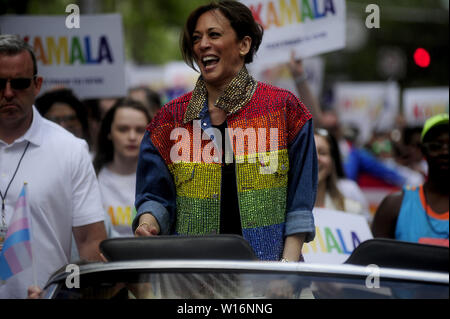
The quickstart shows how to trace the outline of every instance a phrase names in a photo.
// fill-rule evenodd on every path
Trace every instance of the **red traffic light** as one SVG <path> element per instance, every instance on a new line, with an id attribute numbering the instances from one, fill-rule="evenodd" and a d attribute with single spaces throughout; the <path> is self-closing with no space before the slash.
<path id="1" fill-rule="evenodd" d="M 425 68 L 429 66 L 430 64 L 430 56 L 427 50 L 426 50 L 422 48 L 417 48 L 414 54 L 414 60 L 417 66 L 418 65 L 420 67 Z"/>

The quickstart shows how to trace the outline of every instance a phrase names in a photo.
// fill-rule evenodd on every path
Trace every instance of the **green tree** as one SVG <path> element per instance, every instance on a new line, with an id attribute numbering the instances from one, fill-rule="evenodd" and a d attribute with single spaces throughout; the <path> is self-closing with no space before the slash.
<path id="1" fill-rule="evenodd" d="M 189 13 L 198 6 L 210 2 L 206 0 L 191 0 L 187 1 L 177 0 L 150 0 L 146 1 L 136 0 L 124 1 L 120 0 L 0 0 L 0 14 L 65 15 L 65 9 L 68 4 L 75 3 L 80 7 L 81 14 L 109 13 L 120 13 L 122 17 L 126 55 L 127 59 L 139 64 L 162 64 L 170 61 L 182 59 L 179 47 L 179 37 L 185 21 Z"/>

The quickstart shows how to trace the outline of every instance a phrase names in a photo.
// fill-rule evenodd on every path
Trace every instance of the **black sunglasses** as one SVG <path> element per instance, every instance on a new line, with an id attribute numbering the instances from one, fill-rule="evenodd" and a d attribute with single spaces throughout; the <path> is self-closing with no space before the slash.
<path id="1" fill-rule="evenodd" d="M 0 90 L 4 90 L 6 87 L 7 82 L 9 81 L 10 83 L 11 88 L 15 90 L 21 90 L 26 89 L 30 87 L 31 83 L 36 77 L 36 75 L 35 75 L 31 78 L 13 78 L 15 79 L 0 78 Z"/>

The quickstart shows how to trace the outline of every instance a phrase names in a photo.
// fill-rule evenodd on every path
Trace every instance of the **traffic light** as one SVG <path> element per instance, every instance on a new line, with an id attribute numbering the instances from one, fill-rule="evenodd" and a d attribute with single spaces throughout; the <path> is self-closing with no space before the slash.
<path id="1" fill-rule="evenodd" d="M 422 48 L 417 48 L 415 52 L 414 53 L 414 61 L 416 65 L 422 68 L 427 68 L 430 64 L 431 59 L 429 54 L 428 51 Z"/>

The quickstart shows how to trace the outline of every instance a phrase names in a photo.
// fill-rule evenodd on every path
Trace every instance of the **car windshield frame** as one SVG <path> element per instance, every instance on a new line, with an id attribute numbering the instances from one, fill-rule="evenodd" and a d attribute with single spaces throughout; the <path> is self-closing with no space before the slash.
<path id="1" fill-rule="evenodd" d="M 188 260 L 152 260 L 150 261 L 127 261 L 87 264 L 79 266 L 79 272 L 80 278 L 99 278 L 105 278 L 110 274 L 118 278 L 124 276 L 128 278 L 139 276 L 153 276 L 157 274 L 177 275 L 184 274 L 201 274 L 205 275 L 212 274 L 233 274 L 248 275 L 249 277 L 261 275 L 265 278 L 287 278 L 291 281 L 306 280 L 324 283 L 329 283 L 362 287 L 371 276 L 377 276 L 384 287 L 393 285 L 397 287 L 416 286 L 425 287 L 430 285 L 447 289 L 447 298 L 448 294 L 449 277 L 448 273 L 418 270 L 400 269 L 377 267 L 375 265 L 363 266 L 344 264 L 327 264 L 291 263 L 248 261 Z M 51 277 L 45 289 L 45 298 L 54 298 L 59 286 L 61 288 L 70 274 L 63 270 Z M 332 298 L 340 298 L 338 294 Z M 361 294 L 362 299 L 367 295 Z M 403 294 L 404 299 L 409 297 Z"/>

